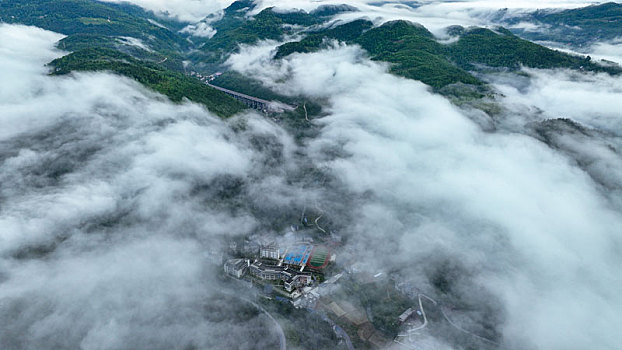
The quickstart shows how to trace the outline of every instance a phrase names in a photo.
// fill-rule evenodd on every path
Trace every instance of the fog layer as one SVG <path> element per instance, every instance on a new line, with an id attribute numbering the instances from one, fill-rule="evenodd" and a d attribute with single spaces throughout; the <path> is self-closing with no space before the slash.
<path id="1" fill-rule="evenodd" d="M 622 306 L 622 299 L 615 291 L 622 286 L 619 276 L 622 215 L 601 191 L 598 184 L 571 159 L 531 137 L 511 132 L 484 133 L 465 115 L 441 97 L 431 94 L 424 85 L 388 74 L 386 65 L 369 62 L 359 48 L 339 46 L 327 51 L 293 56 L 276 63 L 269 59 L 271 43 L 246 49 L 229 60 L 232 68 L 261 78 L 265 84 L 283 93 L 304 95 L 328 100 L 330 106 L 325 117 L 314 121 L 321 129 L 321 136 L 308 144 L 314 160 L 330 168 L 349 190 L 364 197 L 353 209 L 354 221 L 348 231 L 352 238 L 349 248 L 357 260 L 378 262 L 376 269 L 397 269 L 423 287 L 431 280 L 438 266 L 449 266 L 452 292 L 483 307 L 499 302 L 505 346 L 512 348 L 564 349 L 593 347 L 613 350 L 620 341 L 616 331 L 621 320 L 614 310 Z M 576 114 L 596 107 L 576 101 Z M 545 91 L 542 98 L 555 98 Z"/>
<path id="2" fill-rule="evenodd" d="M 325 102 L 323 113 L 307 125 L 319 135 L 298 140 L 262 116 L 250 113 L 223 122 L 195 103 L 174 104 L 128 79 L 102 73 L 49 77 L 43 64 L 63 54 L 52 47 L 61 36 L 34 28 L 0 25 L 0 75 L 11 83 L 0 84 L 0 283 L 0 325 L 0 347 L 8 349 L 74 348 L 99 349 L 272 348 L 278 342 L 268 321 L 256 312 L 246 317 L 219 293 L 225 289 L 211 266 L 219 268 L 222 238 L 262 231 L 275 234 L 296 221 L 305 205 L 318 206 L 347 242 L 338 255 L 341 262 L 362 262 L 372 271 L 393 272 L 432 296 L 469 306 L 474 312 L 468 317 L 470 329 L 483 333 L 491 323 L 505 349 L 616 349 L 622 341 L 619 335 L 622 281 L 618 270 L 622 263 L 619 133 L 620 78 L 553 71 L 526 71 L 532 78 L 526 83 L 515 76 L 492 80 L 503 96 L 504 113 L 497 132 L 483 132 L 468 112 L 461 111 L 420 83 L 392 76 L 386 65 L 370 61 L 360 48 L 338 45 L 317 53 L 292 55 L 278 62 L 271 59 L 276 42 L 244 48 L 227 62 L 233 70 L 252 75 L 279 93 Z M 482 8 L 501 6 L 501 1 L 431 2 L 419 7 L 350 2 L 380 21 L 405 17 L 439 30 L 448 24 L 478 24 L 482 17 L 459 6 Z M 134 1 L 142 7 L 187 21 L 198 20 L 228 3 Z M 553 125 L 554 135 L 541 132 L 539 121 L 569 117 L 588 130 L 570 135 Z M 321 169 L 328 181 L 307 181 L 311 170 Z M 309 9 L 326 2 L 288 2 L 288 6 Z M 550 2 L 551 6 L 580 6 L 579 2 Z M 528 2 L 520 7 L 546 6 Z M 439 343 L 461 345 L 442 338 Z M 276 5 L 265 0 L 260 6 Z"/>
<path id="3" fill-rule="evenodd" d="M 255 224 L 254 218 L 216 198 L 234 182 L 242 181 L 256 171 L 263 175 L 280 171 L 278 165 L 267 171 L 262 169 L 263 159 L 248 143 L 253 136 L 273 140 L 275 147 L 282 149 L 287 138 L 257 116 L 245 116 L 243 136 L 234 133 L 231 127 L 199 106 L 188 103 L 176 105 L 127 79 L 104 73 L 49 77 L 44 64 L 61 53 L 53 48 L 60 35 L 29 27 L 0 25 L 0 75 L 4 79 L 0 89 L 0 241 L 0 349 L 119 349 L 270 348 L 279 344 L 271 321 L 244 302 L 223 300 L 221 291 L 226 291 L 216 277 L 211 262 L 220 263 L 221 236 L 247 233 Z"/>

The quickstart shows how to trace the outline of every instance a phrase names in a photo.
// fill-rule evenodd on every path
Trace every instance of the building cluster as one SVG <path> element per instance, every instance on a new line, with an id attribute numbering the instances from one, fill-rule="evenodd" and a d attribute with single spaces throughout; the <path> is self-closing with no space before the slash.
<path id="1" fill-rule="evenodd" d="M 304 287 L 313 283 L 313 273 L 305 271 L 300 271 L 288 265 L 277 265 L 265 263 L 257 260 L 252 262 L 248 259 L 230 259 L 224 265 L 224 271 L 231 276 L 239 279 L 247 275 L 261 280 L 275 282 L 282 282 L 285 290 L 290 293 L 297 289 Z"/>
<path id="2" fill-rule="evenodd" d="M 284 254 L 284 250 L 280 249 L 277 244 L 269 244 L 267 245 L 261 246 L 259 250 L 259 254 L 260 258 L 265 258 L 275 260 L 280 260 L 281 258 Z"/>
<path id="3" fill-rule="evenodd" d="M 188 74 L 198 79 L 205 84 L 209 85 L 210 87 L 220 91 L 247 105 L 248 107 L 260 110 L 266 113 L 282 113 L 286 111 L 294 111 L 298 106 L 293 106 L 277 101 L 269 101 L 248 95 L 211 84 L 211 82 L 223 74 L 224 73 L 219 72 L 209 75 L 205 75 L 192 71 Z"/>
<path id="4" fill-rule="evenodd" d="M 314 273 L 318 273 L 318 268 L 311 264 L 312 258 L 316 247 L 307 243 L 301 243 L 293 245 L 287 248 L 282 248 L 275 243 L 260 245 L 255 259 L 231 259 L 225 262 L 224 267 L 224 271 L 229 275 L 239 279 L 247 276 L 254 279 L 278 284 L 282 284 L 284 290 L 289 293 L 293 293 L 292 298 L 297 295 L 296 291 L 313 284 L 314 280 Z M 317 266 L 323 267 L 322 259 L 327 259 L 328 252 L 317 249 L 320 254 L 320 263 L 316 263 Z"/>
<path id="5" fill-rule="evenodd" d="M 200 80 L 205 83 L 208 83 L 214 80 L 218 77 L 224 73 L 219 72 L 209 75 L 204 75 L 200 73 L 193 71 L 192 70 L 189 74 L 194 77 L 198 78 Z"/>
<path id="6" fill-rule="evenodd" d="M 303 272 L 293 269 L 289 266 L 268 265 L 258 261 L 257 261 L 249 265 L 249 271 L 252 276 L 265 280 L 282 281 L 285 290 L 290 293 L 299 288 L 312 284 L 313 280 L 312 272 Z"/>

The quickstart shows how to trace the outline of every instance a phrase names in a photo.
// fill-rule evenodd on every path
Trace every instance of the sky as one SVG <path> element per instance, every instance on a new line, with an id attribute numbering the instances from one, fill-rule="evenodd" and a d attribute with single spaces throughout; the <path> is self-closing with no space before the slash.
<path id="1" fill-rule="evenodd" d="M 468 328 L 482 334 L 492 321 L 504 349 L 617 349 L 622 341 L 620 333 L 622 242 L 622 169 L 620 162 L 622 112 L 617 106 L 622 93 L 621 78 L 557 70 L 524 70 L 521 75 L 503 73 L 486 77 L 500 93 L 501 112 L 492 131 L 481 128 L 482 112 L 460 109 L 422 84 L 388 74 L 389 66 L 369 60 L 359 47 L 336 44 L 320 52 L 292 55 L 280 61 L 271 60 L 277 41 L 244 47 L 226 63 L 233 70 L 257 77 L 263 84 L 283 94 L 325 101 L 324 113 L 308 123 L 318 135 L 298 140 L 289 129 L 250 111 L 224 121 L 189 101 L 178 105 L 128 79 L 104 73 L 83 73 L 51 78 L 43 64 L 64 54 L 53 47 L 62 35 L 31 27 L 1 24 L 0 29 L 0 74 L 6 83 L 0 83 L 0 273 L 0 325 L 0 349 L 72 348 L 101 349 L 273 348 L 279 343 L 270 320 L 227 292 L 253 293 L 224 283 L 216 275 L 224 238 L 259 232 L 281 236 L 307 206 L 319 208 L 347 240 L 337 258 L 363 260 L 372 271 L 397 273 L 426 293 L 439 296 L 433 281 L 449 275 L 447 296 L 473 308 L 461 316 Z M 416 11 L 392 6 L 372 11 L 380 17 L 426 18 L 441 29 L 443 10 L 454 20 L 481 21 L 464 7 L 507 7 L 509 2 L 478 1 L 447 4 L 434 1 Z M 135 1 L 139 5 L 192 22 L 228 3 Z M 429 349 L 461 348 L 452 338 L 430 334 Z M 550 2 L 550 6 L 579 6 L 578 2 Z M 309 9 L 319 2 L 287 2 Z M 566 117 L 577 123 L 543 122 Z M 521 6 L 544 6 L 542 2 L 521 2 Z M 609 42 L 597 47 L 610 54 Z M 309 169 L 322 174 L 320 182 Z M 244 311 L 252 317 L 234 317 Z"/>

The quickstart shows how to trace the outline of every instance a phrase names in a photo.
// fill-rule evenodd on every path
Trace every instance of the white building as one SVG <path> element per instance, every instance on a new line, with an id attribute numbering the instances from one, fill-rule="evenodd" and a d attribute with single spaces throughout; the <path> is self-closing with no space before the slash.
<path id="1" fill-rule="evenodd" d="M 254 276 L 264 280 L 279 281 L 283 281 L 284 287 L 286 291 L 291 292 L 299 288 L 309 285 L 313 283 L 312 274 L 308 272 L 300 272 L 295 269 L 292 269 L 286 266 L 281 266 L 266 264 L 256 261 L 249 265 L 249 273 Z"/>
<path id="2" fill-rule="evenodd" d="M 306 286 L 312 284 L 312 277 L 310 273 L 301 273 L 297 271 L 284 271 L 281 276 L 284 283 L 284 287 L 286 291 L 291 292 L 295 289 Z"/>
<path id="3" fill-rule="evenodd" d="M 281 257 L 280 251 L 278 246 L 274 244 L 270 244 L 272 245 L 265 245 L 260 247 L 260 258 L 264 258 L 276 260 L 279 260 Z"/>
<path id="4" fill-rule="evenodd" d="M 246 272 L 250 264 L 250 260 L 240 259 L 232 259 L 227 261 L 224 265 L 224 269 L 225 273 L 237 278 L 241 278 Z"/>
<path id="5" fill-rule="evenodd" d="M 264 280 L 281 280 L 281 274 L 287 267 L 272 265 L 264 264 L 257 261 L 250 265 L 249 270 L 250 274 Z"/>

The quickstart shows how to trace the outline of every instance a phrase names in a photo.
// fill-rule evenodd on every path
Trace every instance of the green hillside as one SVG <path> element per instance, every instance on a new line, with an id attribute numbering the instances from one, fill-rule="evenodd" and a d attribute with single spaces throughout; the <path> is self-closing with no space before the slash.
<path id="1" fill-rule="evenodd" d="M 149 21 L 152 15 L 129 5 L 118 5 L 89 0 L 2 0 L 0 4 L 0 19 L 7 23 L 18 23 L 37 26 L 49 30 L 68 35 L 81 34 L 92 34 L 100 36 L 125 36 L 140 39 L 156 50 L 162 52 L 176 52 L 187 48 L 187 42 L 175 32 L 154 24 Z"/>
<path id="2" fill-rule="evenodd" d="M 321 48 L 325 39 L 333 39 L 358 44 L 368 51 L 373 60 L 389 62 L 394 64 L 391 70 L 394 74 L 421 81 L 436 88 L 459 82 L 470 84 L 482 84 L 479 80 L 447 60 L 443 55 L 443 46 L 434 40 L 433 35 L 423 27 L 404 21 L 393 21 L 372 29 L 372 23 L 365 20 L 358 20 L 328 30 L 312 33 L 299 42 L 288 43 L 279 47 L 275 57 L 280 58 L 295 52 L 312 52 Z"/>
<path id="3" fill-rule="evenodd" d="M 585 57 L 575 56 L 551 49 L 520 38 L 505 29 L 498 29 L 496 33 L 491 30 L 482 28 L 475 28 L 466 31 L 457 42 L 446 47 L 446 55 L 459 66 L 474 69 L 473 64 L 482 64 L 493 67 L 503 67 L 513 69 L 518 69 L 522 66 L 533 68 L 557 68 L 584 69 L 594 71 L 608 71 L 612 69 L 599 66 L 591 62 Z"/>
<path id="4" fill-rule="evenodd" d="M 391 71 L 396 74 L 404 77 L 421 81 L 435 88 L 440 88 L 449 84 L 460 83 L 479 85 L 481 81 L 448 60 L 444 54 L 445 48 L 435 40 L 433 35 L 424 27 L 405 21 L 393 21 L 368 31 L 354 41 L 359 44 L 370 53 L 374 60 L 385 61 L 393 64 Z"/>
<path id="5" fill-rule="evenodd" d="M 275 57 L 280 58 L 296 52 L 313 52 L 323 47 L 324 39 L 334 39 L 361 45 L 373 59 L 393 63 L 391 70 L 394 74 L 421 81 L 437 89 L 456 83 L 479 85 L 484 84 L 467 71 L 476 71 L 490 67 L 516 70 L 523 66 L 534 68 L 566 68 L 618 74 L 622 71 L 615 67 L 604 67 L 592 62 L 586 57 L 574 56 L 547 48 L 520 38 L 502 28 L 495 31 L 489 29 L 452 27 L 453 32 L 460 35 L 458 42 L 446 45 L 439 43 L 429 31 L 423 27 L 406 21 L 395 21 L 386 23 L 381 26 L 369 29 L 371 22 L 357 21 L 339 27 L 318 32 L 312 32 L 301 41 L 280 46 Z"/>
<path id="6" fill-rule="evenodd" d="M 372 28 L 373 23 L 367 20 L 360 19 L 344 24 L 331 29 L 321 31 L 316 33 L 312 32 L 300 41 L 287 43 L 279 47 L 275 58 L 279 59 L 295 52 L 304 53 L 316 51 L 321 45 L 325 39 L 335 39 L 341 41 L 351 41 L 357 38 L 366 30 Z"/>
<path id="7" fill-rule="evenodd" d="M 67 74 L 73 71 L 108 71 L 129 77 L 152 89 L 165 95 L 175 102 L 180 102 L 185 98 L 204 105 L 212 112 L 222 117 L 228 117 L 244 109 L 243 104 L 225 94 L 206 85 L 197 80 L 176 72 L 168 70 L 160 66 L 135 59 L 130 56 L 113 50 L 88 48 L 88 49 L 80 50 L 55 60 L 49 64 L 54 68 L 53 74 L 58 75 Z"/>
<path id="8" fill-rule="evenodd" d="M 278 94 L 266 87 L 260 82 L 246 76 L 235 71 L 227 71 L 214 79 L 211 83 L 217 86 L 221 87 L 269 101 L 275 100 L 294 105 L 297 104 L 296 99 L 291 97 L 285 96 Z"/>
<path id="9" fill-rule="evenodd" d="M 0 5 L 0 14 L 2 21 L 36 26 L 68 35 L 57 44 L 61 49 L 74 52 L 69 55 L 56 60 L 50 64 L 55 67 L 54 74 L 64 74 L 74 71 L 109 71 L 132 78 L 146 86 L 167 96 L 174 102 L 180 102 L 184 98 L 205 105 L 209 110 L 222 117 L 226 117 L 244 109 L 244 105 L 222 93 L 182 74 L 182 61 L 191 44 L 175 30 L 170 30 L 154 23 L 163 21 L 135 6 L 104 3 L 92 0 L 1 0 Z"/>
<path id="10" fill-rule="evenodd" d="M 504 21 L 508 26 L 521 22 L 530 22 L 546 27 L 541 31 L 528 31 L 517 28 L 512 30 L 525 38 L 532 40 L 540 40 L 560 42 L 578 48 L 592 44 L 598 41 L 607 41 L 616 39 L 622 36 L 622 4 L 613 2 L 608 3 L 561 11 L 540 10 L 526 15 L 511 18 Z"/>
<path id="11" fill-rule="evenodd" d="M 335 14 L 346 11 L 354 11 L 354 8 L 347 6 L 322 6 L 316 10 L 309 13 L 303 11 L 281 12 L 276 11 L 272 8 L 268 8 L 249 18 L 248 12 L 254 7 L 253 0 L 241 0 L 234 3 L 225 10 L 222 18 L 210 24 L 217 32 L 213 38 L 201 41 L 201 50 L 208 53 L 208 59 L 212 62 L 219 62 L 228 54 L 236 50 L 239 44 L 254 44 L 259 41 L 268 39 L 275 40 L 281 39 L 285 35 L 297 33 L 300 27 L 307 27 L 323 23 Z"/>
<path id="12" fill-rule="evenodd" d="M 622 4 L 613 2 L 608 2 L 608 3 L 580 8 L 546 14 L 548 13 L 541 11 L 535 13 L 533 17 L 541 19 L 543 22 L 554 23 L 564 23 L 568 25 L 588 26 L 592 26 L 597 24 L 601 26 L 609 24 L 619 26 L 622 19 Z"/>
<path id="13" fill-rule="evenodd" d="M 205 105 L 219 115 L 228 116 L 243 108 L 238 102 L 184 75 L 188 70 L 207 74 L 226 70 L 225 61 L 242 44 L 254 44 L 264 39 L 281 40 L 287 35 L 304 33 L 302 40 L 284 44 L 278 48 L 275 58 L 279 59 L 294 53 L 314 52 L 326 46 L 331 40 L 360 45 L 373 60 L 391 63 L 391 73 L 427 84 L 440 93 L 462 102 L 484 97 L 490 93 L 488 86 L 475 75 L 492 70 L 517 70 L 522 67 L 543 68 L 562 68 L 619 74 L 622 69 L 614 66 L 604 67 L 593 62 L 587 57 L 574 56 L 550 49 L 523 39 L 502 28 L 495 29 L 451 27 L 449 31 L 459 39 L 451 44 L 442 44 L 423 26 L 402 20 L 389 22 L 377 27 L 369 20 L 362 19 L 325 26 L 334 15 L 357 9 L 347 6 L 322 6 L 311 12 L 299 11 L 283 12 L 270 8 L 251 16 L 254 5 L 252 0 L 240 0 L 230 5 L 219 18 L 211 17 L 210 25 L 218 31 L 213 38 L 192 37 L 178 32 L 185 25 L 156 17 L 138 7 L 126 4 L 113 4 L 90 0 L 0 0 L 0 21 L 33 25 L 68 35 L 57 44 L 61 48 L 75 53 L 53 62 L 57 75 L 77 70 L 107 70 L 130 77 L 176 101 L 186 98 Z M 606 31 L 618 26 L 622 5 L 612 3 L 575 10 L 556 12 L 535 12 L 532 17 L 547 23 L 559 23 L 590 27 L 599 24 Z M 275 94 L 251 78 L 226 72 L 215 83 L 252 95 L 272 99 L 289 100 Z"/>

